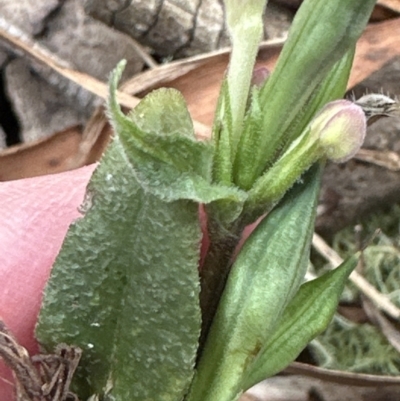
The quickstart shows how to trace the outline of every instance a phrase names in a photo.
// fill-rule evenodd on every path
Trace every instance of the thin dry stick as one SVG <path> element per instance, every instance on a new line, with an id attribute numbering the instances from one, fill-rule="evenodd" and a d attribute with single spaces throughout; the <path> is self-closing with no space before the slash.
<path id="1" fill-rule="evenodd" d="M 385 317 L 371 301 L 367 299 L 363 295 L 362 300 L 363 308 L 367 315 L 369 319 L 381 332 L 385 337 L 390 344 L 400 353 L 400 333 L 398 329 Z"/>
<path id="2" fill-rule="evenodd" d="M 400 309 L 395 306 L 388 298 L 387 296 L 381 293 L 363 277 L 355 271 L 353 271 L 349 278 L 367 298 L 371 300 L 378 308 L 386 313 L 394 319 L 400 319 Z M 312 243 L 314 247 L 331 265 L 335 267 L 341 264 L 343 260 L 318 234 L 314 233 Z"/>
<path id="3" fill-rule="evenodd" d="M 336 383 L 351 386 L 374 387 L 382 388 L 385 386 L 400 386 L 400 380 L 399 376 L 388 376 L 358 373 L 328 369 L 298 362 L 293 362 L 282 372 L 286 373 L 306 376 L 319 379 L 325 382 Z"/>

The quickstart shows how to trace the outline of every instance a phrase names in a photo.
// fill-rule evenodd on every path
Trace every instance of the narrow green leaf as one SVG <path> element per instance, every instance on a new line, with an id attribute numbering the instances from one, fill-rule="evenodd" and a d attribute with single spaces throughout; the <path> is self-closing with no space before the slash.
<path id="1" fill-rule="evenodd" d="M 274 328 L 282 312 L 301 284 L 308 264 L 310 242 L 313 231 L 320 179 L 320 169 L 316 165 L 304 178 L 306 184 L 295 186 L 280 205 L 265 218 L 247 240 L 232 268 L 207 340 L 189 396 L 188 401 L 227 401 L 233 399 L 242 390 L 240 386 L 243 374 Z"/>
<path id="2" fill-rule="evenodd" d="M 289 144 L 301 134 L 313 117 L 326 103 L 342 98 L 345 93 L 353 62 L 355 47 L 353 47 L 333 66 L 329 73 L 319 86 L 315 89 L 310 98 L 305 104 L 299 113 L 295 117 L 289 128 L 284 134 L 284 139 L 287 145 Z"/>
<path id="3" fill-rule="evenodd" d="M 270 339 L 262 348 L 258 356 L 249 367 L 242 385 L 244 390 L 265 379 L 279 372 L 295 359 L 311 340 L 326 329 L 334 314 L 345 284 L 349 275 L 357 265 L 358 256 L 356 255 L 343 262 L 341 266 L 319 278 L 302 285 L 297 293 L 285 310 L 280 323 Z"/>
<path id="4" fill-rule="evenodd" d="M 75 385 L 81 400 L 98 393 L 101 399 L 122 401 L 145 400 L 176 401 L 181 400 L 192 378 L 200 328 L 198 264 L 201 235 L 198 218 L 198 204 L 188 200 L 166 202 L 144 190 L 136 178 L 136 172 L 127 155 L 128 151 L 117 134 L 91 179 L 88 189 L 88 198 L 92 203 L 84 217 L 72 225 L 57 259 L 47 286 L 36 332 L 40 342 L 49 350 L 59 342 L 78 345 L 84 350 Z"/>
<path id="5" fill-rule="evenodd" d="M 254 169 L 254 164 L 253 160 L 254 154 L 254 149 L 259 146 L 259 139 L 263 133 L 263 117 L 264 112 L 260 103 L 260 92 L 258 88 L 253 88 L 250 100 L 250 106 L 245 119 L 244 128 L 239 141 L 237 156 L 234 161 L 233 166 L 233 179 L 236 184 L 243 189 L 250 190 L 251 185 L 245 185 L 245 182 L 240 181 L 242 177 L 246 177 L 251 176 Z"/>
<path id="6" fill-rule="evenodd" d="M 340 60 L 346 53 L 354 48 L 356 42 L 367 22 L 376 0 L 332 0 L 328 3 L 318 0 L 305 0 L 297 13 L 290 30 L 288 40 L 283 49 L 275 69 L 261 90 L 260 99 L 264 111 L 263 132 L 249 141 L 258 145 L 253 148 L 252 171 L 236 177 L 236 182 L 240 188 L 249 189 L 285 144 L 284 134 L 288 130 L 298 114 L 310 100 L 313 93 L 328 75 L 334 64 Z M 247 162 L 245 155 L 241 156 L 242 146 L 238 146 L 237 162 L 241 165 Z"/>
<path id="7" fill-rule="evenodd" d="M 227 74 L 227 78 L 232 117 L 232 130 L 231 137 L 234 154 L 238 145 L 241 132 L 243 128 L 243 123 L 253 70 L 256 57 L 263 32 L 263 24 L 262 15 L 266 5 L 266 0 L 253 0 L 249 2 L 244 2 L 241 0 L 225 0 L 226 23 L 230 34 L 232 45 L 232 50 Z"/>
<path id="8" fill-rule="evenodd" d="M 222 83 L 221 87 L 214 119 L 212 136 L 215 148 L 215 153 L 213 169 L 213 178 L 214 182 L 223 184 L 228 186 L 232 185 L 232 162 L 233 158 L 232 135 L 232 116 L 228 84 L 227 80 L 225 78 Z"/>

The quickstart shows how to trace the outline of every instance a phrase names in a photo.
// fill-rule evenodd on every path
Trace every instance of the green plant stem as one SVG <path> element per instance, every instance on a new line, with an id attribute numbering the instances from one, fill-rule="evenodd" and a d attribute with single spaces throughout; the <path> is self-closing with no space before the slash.
<path id="1" fill-rule="evenodd" d="M 249 197 L 245 206 L 246 213 L 243 217 L 244 221 L 249 224 L 259 216 L 270 211 L 302 174 L 306 170 L 321 157 L 322 153 L 317 141 L 308 140 L 307 131 L 303 137 L 297 139 L 298 145 L 289 149 L 275 165 L 257 181 L 252 189 L 249 193 Z"/>
<path id="2" fill-rule="evenodd" d="M 223 236 L 217 236 L 216 234 L 218 231 L 217 224 L 211 220 L 208 224 L 209 228 L 210 242 L 209 248 L 203 265 L 200 272 L 201 293 L 200 294 L 200 303 L 202 314 L 202 328 L 198 358 L 202 350 L 219 303 L 232 263 L 232 257 L 241 237 L 244 226 L 238 224 Z"/>

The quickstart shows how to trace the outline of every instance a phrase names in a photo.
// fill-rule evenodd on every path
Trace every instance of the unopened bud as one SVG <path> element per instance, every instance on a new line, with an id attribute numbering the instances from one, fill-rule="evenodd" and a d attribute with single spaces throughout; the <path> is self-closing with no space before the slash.
<path id="1" fill-rule="evenodd" d="M 366 118 L 362 108 L 354 103 L 347 100 L 339 100 L 329 103 L 319 112 L 310 124 L 311 136 L 318 135 L 321 149 L 324 151 L 327 158 L 335 162 L 345 162 L 355 155 L 360 148 L 364 140 L 366 131 Z"/>
<path id="2" fill-rule="evenodd" d="M 273 206 L 305 171 L 314 163 L 322 158 L 327 158 L 336 162 L 343 162 L 351 158 L 358 151 L 362 144 L 366 133 L 366 118 L 361 107 L 347 100 L 338 100 L 327 104 L 314 118 L 300 136 L 290 145 L 286 151 L 266 173 L 257 180 L 249 192 L 246 205 L 250 221 L 262 211 L 264 212 Z"/>

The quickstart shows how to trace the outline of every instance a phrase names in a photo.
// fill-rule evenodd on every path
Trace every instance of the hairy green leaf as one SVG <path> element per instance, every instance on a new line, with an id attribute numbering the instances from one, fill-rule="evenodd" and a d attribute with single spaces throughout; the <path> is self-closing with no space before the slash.
<path id="1" fill-rule="evenodd" d="M 75 386 L 80 397 L 84 399 L 93 394 L 98 394 L 110 400 L 149 400 L 180 401 L 192 378 L 200 328 L 198 264 L 201 235 L 198 218 L 198 204 L 188 199 L 165 202 L 160 196 L 150 193 L 137 179 L 136 165 L 131 164 L 130 150 L 117 131 L 116 136 L 90 181 L 87 192 L 87 210 L 84 217 L 72 225 L 57 259 L 47 286 L 37 328 L 38 339 L 48 350 L 60 342 L 78 345 L 84 350 Z M 151 152 L 143 152 L 141 160 L 152 159 Z M 186 126 L 171 122 L 180 133 Z"/>
<path id="2" fill-rule="evenodd" d="M 123 114 L 117 102 L 115 94 L 118 82 L 122 73 L 125 63 L 121 61 L 110 79 L 109 115 L 115 130 L 118 134 L 124 150 L 124 155 L 134 170 L 135 176 L 145 190 L 167 201 L 171 201 L 179 199 L 190 199 L 198 202 L 207 203 L 222 199 L 228 201 L 233 207 L 236 202 L 237 210 L 234 215 L 239 213 L 245 197 L 245 193 L 233 187 L 212 184 L 212 174 L 214 147 L 211 141 L 197 141 L 194 135 L 193 126 L 182 95 L 176 89 L 162 89 L 152 92 L 127 116 Z"/>
<path id="3" fill-rule="evenodd" d="M 339 300 L 348 277 L 357 264 L 358 256 L 353 256 L 347 260 L 334 270 L 316 279 L 302 285 L 297 293 L 285 310 L 279 325 L 262 349 L 257 357 L 249 367 L 241 388 L 245 390 L 257 383 L 279 372 L 295 359 L 311 340 L 326 329 L 336 310 Z"/>

